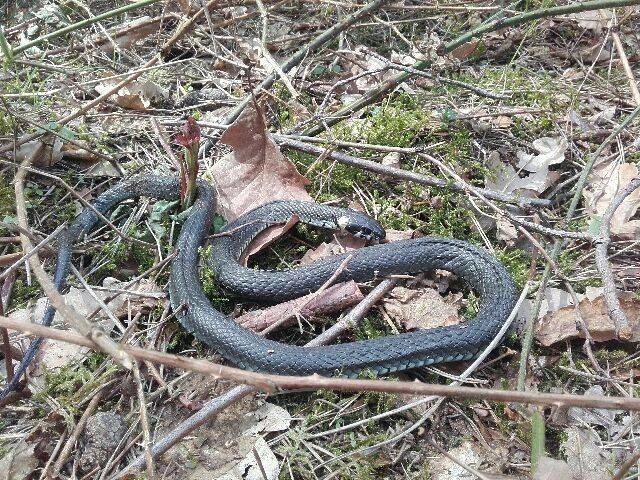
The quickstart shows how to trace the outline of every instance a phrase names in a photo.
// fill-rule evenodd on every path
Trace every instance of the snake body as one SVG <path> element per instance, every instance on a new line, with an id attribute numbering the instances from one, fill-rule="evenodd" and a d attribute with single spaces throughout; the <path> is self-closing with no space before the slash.
<path id="1" fill-rule="evenodd" d="M 309 348 L 287 345 L 261 337 L 235 323 L 233 319 L 213 308 L 203 291 L 198 270 L 199 249 L 209 232 L 216 199 L 215 188 L 199 180 L 196 200 L 183 225 L 176 244 L 177 253 L 171 265 L 169 289 L 171 304 L 184 328 L 241 368 L 285 375 L 336 374 L 354 375 L 365 369 L 382 374 L 438 363 L 472 359 L 493 339 L 512 310 L 516 300 L 515 286 L 506 269 L 490 254 L 465 242 L 449 238 L 427 237 L 370 246 L 353 252 L 338 280 L 366 281 L 390 274 L 414 273 L 436 269 L 448 270 L 465 279 L 481 297 L 476 318 L 462 324 L 417 331 L 356 342 Z M 212 243 L 210 264 L 219 282 L 243 297 L 256 300 L 282 301 L 314 291 L 332 276 L 346 255 L 338 255 L 323 259 L 308 266 L 286 271 L 261 271 L 243 267 L 238 260 L 252 239 L 271 224 L 287 221 L 294 214 L 303 222 L 329 228 L 342 228 L 373 237 L 382 237 L 385 231 L 369 217 L 349 210 L 310 203 L 276 201 L 257 208 L 228 225 Z M 139 175 L 122 182 L 104 192 L 92 203 L 95 210 L 104 215 L 123 201 L 143 196 L 171 200 L 179 199 L 180 185 L 178 177 Z M 93 209 L 86 208 L 60 236 L 54 283 L 60 291 L 69 272 L 73 244 L 94 228 L 100 219 Z M 14 384 L 37 351 L 42 338 L 33 341 L 14 377 Z M 49 306 L 42 321 L 45 326 L 51 324 L 55 311 Z"/>

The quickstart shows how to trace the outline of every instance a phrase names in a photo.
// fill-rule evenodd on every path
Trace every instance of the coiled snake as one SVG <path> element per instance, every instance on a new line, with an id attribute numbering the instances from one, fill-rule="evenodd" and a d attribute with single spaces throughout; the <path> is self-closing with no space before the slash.
<path id="1" fill-rule="evenodd" d="M 512 310 L 516 297 L 514 284 L 506 269 L 490 254 L 465 242 L 449 238 L 426 237 L 371 246 L 355 251 L 338 280 L 367 281 L 383 275 L 413 273 L 436 269 L 448 270 L 465 279 L 481 297 L 478 312 L 474 319 L 461 324 L 342 344 L 308 348 L 283 344 L 258 336 L 235 323 L 232 319 L 213 308 L 203 291 L 198 271 L 198 251 L 208 233 L 215 206 L 215 188 L 199 180 L 197 198 L 182 228 L 176 245 L 177 253 L 171 265 L 169 290 L 171 303 L 181 324 L 198 339 L 216 349 L 226 358 L 241 368 L 286 375 L 325 374 L 354 375 L 365 369 L 382 374 L 438 363 L 472 359 L 493 339 Z M 323 259 L 308 266 L 286 271 L 260 271 L 244 267 L 237 260 L 254 237 L 271 224 L 285 221 L 295 214 L 303 222 L 322 227 L 345 230 L 369 237 L 383 237 L 385 231 L 369 217 L 349 210 L 304 202 L 276 201 L 257 208 L 228 225 L 224 230 L 229 234 L 218 236 L 212 243 L 210 265 L 220 283 L 246 298 L 276 302 L 300 296 L 316 290 L 334 273 L 346 255 L 338 255 Z M 97 197 L 92 206 L 103 214 L 125 200 L 144 196 L 170 200 L 179 199 L 179 178 L 148 175 L 139 175 L 120 183 Z M 94 210 L 85 209 L 60 237 L 54 284 L 61 290 L 70 267 L 72 245 L 100 221 Z M 14 379 L 19 378 L 37 350 L 42 339 L 38 338 L 32 342 Z M 49 326 L 54 316 L 54 308 L 48 307 L 42 323 Z"/>

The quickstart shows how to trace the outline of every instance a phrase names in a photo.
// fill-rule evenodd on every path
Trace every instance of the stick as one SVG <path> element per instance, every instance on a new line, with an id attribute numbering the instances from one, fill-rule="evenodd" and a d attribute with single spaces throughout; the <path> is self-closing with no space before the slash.
<path id="1" fill-rule="evenodd" d="M 366 391 L 423 395 L 435 395 L 449 398 L 482 400 L 568 407 L 572 406 L 588 408 L 619 409 L 623 410 L 640 411 L 640 398 L 630 397 L 586 396 L 581 395 L 515 391 L 421 383 L 417 382 L 349 379 L 316 375 L 304 376 L 284 376 L 251 372 L 210 362 L 122 344 L 122 349 L 132 357 L 208 375 L 213 377 L 235 381 L 252 386 L 267 393 L 277 393 L 285 391 L 300 391 L 322 389 L 357 392 Z M 100 349 L 92 339 L 67 330 L 57 330 L 53 328 L 16 320 L 6 317 L 0 317 L 0 327 L 21 331 L 94 349 Z"/>

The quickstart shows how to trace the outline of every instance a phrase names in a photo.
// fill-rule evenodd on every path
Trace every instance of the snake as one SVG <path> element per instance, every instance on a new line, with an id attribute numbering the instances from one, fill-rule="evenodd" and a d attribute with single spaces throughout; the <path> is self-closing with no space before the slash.
<path id="1" fill-rule="evenodd" d="M 431 236 L 380 243 L 386 233 L 379 223 L 365 214 L 348 209 L 310 202 L 286 200 L 274 201 L 258 207 L 229 223 L 211 241 L 208 262 L 217 282 L 240 297 L 259 302 L 281 302 L 316 291 L 339 271 L 336 282 L 348 280 L 366 282 L 394 274 L 414 274 L 439 269 L 449 271 L 465 281 L 480 296 L 476 317 L 462 323 L 364 340 L 320 346 L 306 347 L 284 344 L 261 336 L 239 325 L 230 317 L 214 308 L 205 293 L 200 280 L 200 250 L 209 235 L 217 198 L 215 187 L 198 179 L 196 196 L 178 236 L 169 275 L 169 298 L 177 319 L 187 331 L 242 369 L 285 375 L 338 375 L 355 376 L 366 370 L 381 375 L 440 363 L 469 360 L 480 354 L 494 338 L 511 313 L 516 301 L 516 287 L 506 268 L 488 251 L 461 240 Z M 263 231 L 273 225 L 286 222 L 295 215 L 300 222 L 321 228 L 345 231 L 354 235 L 379 241 L 377 243 L 348 253 L 330 256 L 290 270 L 259 270 L 243 266 L 241 259 L 248 246 Z M 169 200 L 180 200 L 180 178 L 141 173 L 119 183 L 97 196 L 90 207 L 84 209 L 59 236 L 54 285 L 62 291 L 70 268 L 73 246 L 101 222 L 101 217 L 123 202 L 141 197 Z M 31 343 L 4 394 L 13 388 L 42 343 L 42 337 L 37 337 Z M 49 304 L 40 324 L 50 326 L 56 311 Z"/>

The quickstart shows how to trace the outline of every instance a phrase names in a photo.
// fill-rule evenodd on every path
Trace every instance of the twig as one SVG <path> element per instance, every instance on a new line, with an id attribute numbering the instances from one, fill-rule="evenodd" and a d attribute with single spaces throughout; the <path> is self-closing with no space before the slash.
<path id="1" fill-rule="evenodd" d="M 326 280 L 317 291 L 313 293 L 300 305 L 295 310 L 295 311 L 287 315 L 282 316 L 279 320 L 266 327 L 260 334 L 264 336 L 267 335 L 278 327 L 292 316 L 298 315 L 302 308 L 307 305 L 313 300 L 323 293 L 328 287 L 332 285 L 343 272 L 353 257 L 353 255 L 347 255 L 345 258 L 336 269 L 329 279 Z"/>
<path id="2" fill-rule="evenodd" d="M 310 54 L 326 43 L 335 39 L 338 34 L 346 29 L 363 17 L 375 11 L 390 0 L 374 0 L 325 31 L 310 42 L 304 45 L 289 57 L 280 67 L 283 74 L 287 73 L 301 62 Z M 239 116 L 247 105 L 251 102 L 260 91 L 265 90 L 271 87 L 278 77 L 277 72 L 273 72 L 266 77 L 263 81 L 240 101 L 233 110 L 227 114 L 222 123 L 227 126 L 231 125 Z M 213 141 L 209 140 L 203 143 L 201 153 L 204 154 L 213 146 Z"/>
<path id="3" fill-rule="evenodd" d="M 326 289 L 323 295 L 319 297 L 311 294 L 259 310 L 254 310 L 246 313 L 234 319 L 237 323 L 248 329 L 259 331 L 276 322 L 280 322 L 284 318 L 288 318 L 286 324 L 291 323 L 297 314 L 307 319 L 339 311 L 343 311 L 355 305 L 363 300 L 364 296 L 354 281 L 348 281 L 336 284 Z"/>
<path id="4" fill-rule="evenodd" d="M 0 328 L 0 335 L 2 339 L 3 353 L 5 364 L 6 378 L 11 380 L 14 376 L 14 372 L 12 360 L 13 358 L 9 335 L 6 328 Z M 6 288 L 8 285 L 12 285 L 16 277 L 16 272 L 14 271 L 5 279 L 0 290 L 0 316 L 4 316 L 9 303 L 11 291 L 11 287 Z"/>
<path id="5" fill-rule="evenodd" d="M 628 79 L 632 95 L 636 104 L 640 106 L 640 94 L 635 77 L 630 65 L 622 43 L 620 39 L 619 35 L 616 31 L 612 31 L 611 33 L 616 49 L 621 61 L 625 74 Z"/>
<path id="6" fill-rule="evenodd" d="M 528 294 L 532 285 L 529 281 L 524 287 L 511 313 L 493 340 L 486 346 L 482 352 L 450 385 L 455 386 L 462 384 L 478 367 L 498 345 L 499 345 L 515 319 L 522 303 Z M 390 411 L 370 417 L 366 418 L 362 420 L 327 431 L 312 435 L 307 438 L 316 438 L 348 430 L 370 422 L 378 420 L 411 409 L 428 402 L 439 399 L 438 397 L 430 396 L 407 404 Z M 439 401 L 429 412 L 433 411 L 440 403 Z M 388 439 L 390 443 L 394 442 L 397 437 L 392 439 Z"/>
<path id="7" fill-rule="evenodd" d="M 436 443 L 433 438 L 429 438 L 426 442 L 448 459 L 465 470 L 481 480 L 491 480 L 492 477 L 488 476 L 466 464 L 451 454 Z"/>
<path id="8" fill-rule="evenodd" d="M 51 304 L 74 328 L 89 339 L 103 351 L 111 356 L 115 362 L 129 369 L 132 365 L 128 354 L 121 349 L 119 345 L 108 337 L 98 328 L 92 325 L 73 308 L 66 304 L 64 298 L 58 291 L 51 279 L 44 270 L 37 253 L 29 258 L 29 264 Z M 19 167 L 14 180 L 17 219 L 20 226 L 24 229 L 28 229 L 26 205 L 24 194 L 24 181 L 28 167 L 33 157 L 29 156 Z M 39 347 L 40 341 L 34 340 L 30 346 L 29 355 L 25 355 L 20 365 L 22 372 L 26 369 Z M 21 242 L 25 252 L 31 251 L 34 247 L 29 238 L 21 233 Z M 20 369 L 16 375 L 3 391 L 1 397 L 9 392 L 21 374 Z"/>
<path id="9" fill-rule="evenodd" d="M 621 466 L 617 472 L 612 476 L 611 480 L 622 480 L 627 472 L 640 460 L 640 448 L 635 453 L 628 458 Z"/>
<path id="10" fill-rule="evenodd" d="M 25 254 L 20 254 L 20 259 L 14 263 L 6 269 L 0 274 L 0 282 L 6 278 L 10 275 L 25 262 L 29 260 L 32 256 L 36 254 L 45 247 L 54 239 L 64 230 L 65 226 L 64 223 L 56 228 L 53 232 L 40 242 L 30 251 Z"/>
<path id="11" fill-rule="evenodd" d="M 617 336 L 630 335 L 631 332 L 626 332 L 629 322 L 627 317 L 623 310 L 617 297 L 615 283 L 612 270 L 611 265 L 607 258 L 607 250 L 611 243 L 610 234 L 610 225 L 613 214 L 626 198 L 629 195 L 640 186 L 640 177 L 636 177 L 623 189 L 618 192 L 610 203 L 602 218 L 599 233 L 599 237 L 595 247 L 595 259 L 597 268 L 603 282 L 603 294 L 609 315 L 614 322 Z"/>
<path id="12" fill-rule="evenodd" d="M 99 403 L 102 399 L 103 391 L 101 388 L 93 397 L 81 416 L 63 447 L 50 473 L 50 478 L 57 478 L 60 472 L 67 460 L 84 429 L 87 421 L 97 408 Z"/>
<path id="13" fill-rule="evenodd" d="M 585 396 L 579 395 L 501 390 L 400 381 L 396 381 L 348 379 L 335 377 L 323 377 L 318 375 L 302 376 L 284 376 L 251 372 L 202 360 L 159 352 L 129 345 L 123 345 L 122 349 L 132 357 L 208 375 L 217 378 L 227 379 L 250 385 L 268 393 L 288 391 L 300 391 L 312 389 L 330 389 L 340 391 L 367 391 L 397 393 L 435 395 L 450 398 L 499 401 L 531 404 L 629 410 L 640 411 L 640 398 L 630 397 Z M 6 317 L 0 317 L 0 327 L 32 333 L 41 336 L 94 349 L 98 348 L 95 342 L 91 339 L 68 330 L 58 330 L 53 328 L 16 320 Z"/>
<path id="14" fill-rule="evenodd" d="M 104 13 L 75 23 L 20 45 L 12 49 L 12 53 L 14 56 L 30 48 L 46 41 L 66 34 L 78 30 L 82 28 L 129 11 L 149 5 L 159 0 L 139 0 L 139 1 Z"/>
<path id="15" fill-rule="evenodd" d="M 551 275 L 552 269 L 551 263 L 546 265 L 534 303 L 530 317 L 527 322 L 524 339 L 523 339 L 517 383 L 517 387 L 519 391 L 524 391 L 525 380 L 527 369 L 528 357 L 532 347 L 534 330 L 535 325 L 540 309 L 545 289 Z M 586 184 L 589 175 L 595 163 L 600 156 L 603 150 L 640 112 L 640 105 L 625 118 L 603 142 L 590 157 L 583 168 L 575 188 L 575 191 L 565 216 L 565 223 L 567 223 L 572 219 L 582 194 L 582 190 Z M 559 254 L 564 243 L 564 239 L 556 239 L 550 256 L 555 262 Z"/>
<path id="16" fill-rule="evenodd" d="M 211 419 L 226 407 L 238 401 L 245 396 L 255 392 L 256 388 L 246 385 L 239 385 L 226 393 L 206 402 L 202 409 L 177 426 L 169 433 L 155 444 L 152 449 L 152 454 L 156 457 L 164 453 L 182 438 Z M 367 311 L 395 286 L 396 280 L 387 279 L 377 285 L 360 303 L 338 322 L 308 343 L 307 346 L 316 346 L 326 344 L 332 341 L 345 331 L 353 326 L 361 318 L 365 315 Z M 141 467 L 144 463 L 144 457 L 140 456 L 112 479 L 119 478 L 134 469 Z"/>
<path id="17" fill-rule="evenodd" d="M 315 155 L 325 155 L 329 158 L 343 164 L 394 177 L 402 180 L 411 181 L 423 185 L 447 188 L 457 191 L 466 191 L 463 187 L 448 182 L 435 177 L 381 164 L 373 161 L 355 157 L 341 152 L 334 151 L 292 139 L 283 135 L 271 134 L 279 145 Z M 549 206 L 550 200 L 520 197 L 483 188 L 476 189 L 488 198 L 498 201 L 523 205 Z"/>
<path id="18" fill-rule="evenodd" d="M 134 360 L 133 365 L 133 375 L 136 383 L 140 417 L 140 421 L 143 435 L 143 446 L 146 465 L 147 468 L 146 473 L 148 479 L 152 480 L 155 478 L 153 457 L 150 450 L 151 444 L 151 439 L 145 394 L 140 374 L 138 362 Z"/>

